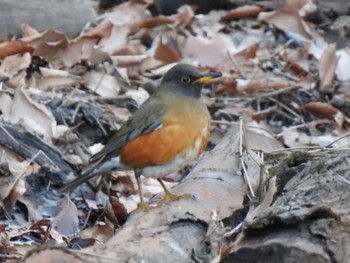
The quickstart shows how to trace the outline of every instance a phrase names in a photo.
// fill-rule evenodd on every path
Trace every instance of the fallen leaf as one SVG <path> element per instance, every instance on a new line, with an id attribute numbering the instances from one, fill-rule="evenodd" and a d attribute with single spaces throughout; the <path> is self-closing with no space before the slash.
<path id="1" fill-rule="evenodd" d="M 3 61 L 0 66 L 0 76 L 4 76 L 12 78 L 20 72 L 28 68 L 31 62 L 31 55 L 28 53 L 23 53 L 25 54 L 20 54 L 9 56 L 6 57 Z"/>
<path id="2" fill-rule="evenodd" d="M 106 73 L 92 71 L 87 73 L 86 73 L 83 78 L 83 82 L 84 84 L 87 88 L 103 97 L 115 97 L 119 94 L 120 90 L 120 88 L 116 78 Z"/>
<path id="3" fill-rule="evenodd" d="M 13 124 L 20 123 L 28 128 L 28 130 L 36 132 L 43 135 L 48 139 L 54 135 L 55 131 L 56 123 L 55 119 L 50 111 L 43 105 L 32 100 L 26 93 L 23 88 L 17 88 L 12 102 L 11 109 L 6 116 L 3 116 L 4 120 L 9 122 Z"/>
<path id="4" fill-rule="evenodd" d="M 175 22 L 174 20 L 168 17 L 162 16 L 158 16 L 156 17 L 148 18 L 142 21 L 137 23 L 135 26 L 137 29 L 148 28 L 153 28 L 161 25 L 172 24 Z"/>
<path id="5" fill-rule="evenodd" d="M 310 102 L 306 104 L 305 103 L 304 108 L 307 110 L 311 112 L 316 115 L 329 119 L 333 120 L 338 111 L 339 110 L 328 103 L 320 102 Z"/>
<path id="6" fill-rule="evenodd" d="M 269 24 L 273 25 L 277 28 L 283 31 L 290 37 L 298 42 L 303 42 L 311 39 L 311 30 L 309 26 L 303 19 L 300 13 L 300 9 L 306 4 L 308 3 L 308 0 L 303 0 L 295 1 L 287 0 L 284 4 L 279 10 L 270 12 L 261 12 L 258 17 L 258 21 L 263 21 Z"/>
<path id="7" fill-rule="evenodd" d="M 350 49 L 348 48 L 343 48 L 345 49 L 338 50 L 336 53 L 337 59 L 338 57 L 335 73 L 339 81 L 346 81 L 350 80 L 349 68 L 350 62 Z"/>
<path id="8" fill-rule="evenodd" d="M 215 36 L 210 39 L 204 37 L 196 36 L 189 36 L 184 42 L 181 48 L 182 52 L 182 56 L 187 58 L 198 63 L 203 66 L 213 67 L 211 68 L 219 67 L 229 60 L 227 53 L 235 53 L 237 49 L 233 45 L 231 39 L 226 35 L 218 32 Z"/>
<path id="9" fill-rule="evenodd" d="M 17 41 L 6 41 L 8 42 L 4 42 L 0 43 L 0 59 L 5 58 L 5 57 L 17 54 L 22 54 L 27 52 L 32 53 L 34 50 L 34 48 L 29 44 Z"/>
<path id="10" fill-rule="evenodd" d="M 21 24 L 21 34 L 23 38 L 33 38 L 38 36 L 41 34 L 38 31 L 27 24 L 26 23 L 22 23 L 24 24 Z"/>
<path id="11" fill-rule="evenodd" d="M 334 78 L 335 74 L 335 70 L 337 65 L 338 59 L 336 53 L 336 45 L 334 44 L 330 44 L 321 57 L 318 65 L 320 81 L 320 87 L 321 89 L 325 87 L 326 86 L 331 84 Z"/>
<path id="12" fill-rule="evenodd" d="M 177 51 L 174 49 L 160 42 L 155 51 L 154 58 L 158 60 L 162 61 L 168 64 L 172 63 L 179 62 L 181 58 Z"/>
<path id="13" fill-rule="evenodd" d="M 113 25 L 110 21 L 107 21 L 103 22 L 98 25 L 90 30 L 86 32 L 80 37 L 79 38 L 83 37 L 96 38 L 106 38 L 110 37 L 113 26 Z"/>
<path id="14" fill-rule="evenodd" d="M 231 10 L 220 19 L 223 21 L 228 21 L 236 19 L 240 19 L 240 18 L 256 16 L 263 10 L 262 7 L 254 5 L 245 5 Z"/>
<path id="15" fill-rule="evenodd" d="M 65 85 L 73 85 L 79 83 L 83 79 L 79 76 L 74 75 L 69 73 L 69 72 L 62 70 L 53 69 L 40 67 L 40 73 L 42 74 L 34 74 L 33 79 L 34 83 L 32 83 L 32 85 L 39 89 L 46 89 L 56 87 L 62 87 Z"/>
<path id="16" fill-rule="evenodd" d="M 59 233 L 65 236 L 69 236 L 75 234 L 79 229 L 79 225 L 78 210 L 73 202 L 70 200 L 69 195 L 66 195 L 63 199 L 58 209 L 57 215 L 53 218 L 52 223 L 52 228 L 58 232 Z"/>

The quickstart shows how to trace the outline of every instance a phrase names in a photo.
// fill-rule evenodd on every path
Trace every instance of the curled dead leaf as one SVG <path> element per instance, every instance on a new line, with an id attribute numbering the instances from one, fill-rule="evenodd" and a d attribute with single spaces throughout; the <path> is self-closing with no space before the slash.
<path id="1" fill-rule="evenodd" d="M 159 16 L 155 17 L 149 18 L 137 23 L 135 26 L 137 29 L 148 28 L 153 28 L 158 26 L 167 24 L 171 24 L 175 22 L 174 20 L 168 17 L 162 16 Z"/>
<path id="2" fill-rule="evenodd" d="M 248 60 L 253 59 L 255 58 L 259 48 L 259 43 L 256 43 L 249 46 L 241 51 L 234 54 L 234 57 L 237 58 L 244 59 L 248 61 Z"/>
<path id="3" fill-rule="evenodd" d="M 162 44 L 164 43 L 159 43 L 159 44 L 156 49 L 154 54 L 154 58 L 158 60 L 162 61 L 168 64 L 178 62 L 182 59 L 181 58 L 177 51 L 169 46 Z"/>
<path id="4" fill-rule="evenodd" d="M 66 195 L 62 201 L 58 209 L 57 215 L 55 217 L 52 221 L 52 228 L 61 234 L 67 236 L 71 235 L 75 233 L 79 230 L 79 223 L 78 212 L 77 208 L 74 203 L 70 200 L 69 195 Z"/>
<path id="5" fill-rule="evenodd" d="M 22 23 L 21 26 L 21 34 L 23 38 L 27 38 L 34 37 L 40 35 L 40 34 L 37 30 L 25 23 Z"/>
<path id="6" fill-rule="evenodd" d="M 110 21 L 105 21 L 107 22 L 100 23 L 99 25 L 83 34 L 81 37 L 100 38 L 107 38 L 110 36 L 113 25 Z"/>
<path id="7" fill-rule="evenodd" d="M 322 55 L 319 61 L 318 68 L 319 68 L 320 86 L 321 89 L 326 86 L 331 84 L 334 78 L 335 74 L 335 72 L 338 60 L 336 53 L 336 45 L 334 44 L 330 44 L 326 49 Z"/>
<path id="8" fill-rule="evenodd" d="M 11 55 L 18 54 L 22 54 L 28 52 L 32 53 L 34 50 L 34 49 L 31 44 L 21 42 L 17 41 L 8 41 L 0 43 L 0 59 L 4 58 Z"/>
<path id="9" fill-rule="evenodd" d="M 269 24 L 273 25 L 277 28 L 283 31 L 292 38 L 299 42 L 303 42 L 303 41 L 311 39 L 311 30 L 309 24 L 304 21 L 299 11 L 308 1 L 306 0 L 293 1 L 287 0 L 284 4 L 279 10 L 270 12 L 261 12 L 258 17 L 258 21 L 263 21 Z"/>
<path id="10" fill-rule="evenodd" d="M 221 21 L 228 21 L 236 19 L 238 19 L 246 17 L 257 16 L 263 10 L 262 7 L 254 5 L 245 5 L 231 10 L 221 18 Z"/>
<path id="11" fill-rule="evenodd" d="M 115 217 L 118 219 L 118 223 L 121 225 L 125 223 L 128 216 L 128 215 L 127 211 L 125 207 L 116 197 L 110 196 L 109 199 L 111 206 L 113 212 Z"/>
<path id="12" fill-rule="evenodd" d="M 188 26 L 191 22 L 194 16 L 194 12 L 192 7 L 188 5 L 183 5 L 177 10 L 177 14 L 170 16 L 172 18 L 176 21 L 176 25 L 184 28 Z"/>
<path id="13" fill-rule="evenodd" d="M 281 89 L 291 86 L 291 83 L 287 81 L 281 79 L 271 80 L 264 79 L 262 80 L 247 80 L 237 79 L 237 90 L 240 92 L 244 92 L 253 93 L 264 90 L 268 90 Z"/>
<path id="14" fill-rule="evenodd" d="M 328 103 L 320 102 L 310 102 L 306 104 L 305 103 L 304 108 L 308 111 L 309 111 L 314 114 L 321 117 L 327 118 L 332 120 L 338 111 L 338 109 L 337 109 Z"/>

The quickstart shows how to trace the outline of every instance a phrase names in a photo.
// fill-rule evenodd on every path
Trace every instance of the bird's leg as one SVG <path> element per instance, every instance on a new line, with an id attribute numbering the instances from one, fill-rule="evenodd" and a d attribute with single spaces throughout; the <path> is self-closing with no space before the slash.
<path id="1" fill-rule="evenodd" d="M 140 204 L 139 202 L 138 207 L 131 213 L 136 213 L 143 210 L 144 211 L 148 211 L 152 208 L 144 201 L 144 199 L 142 191 L 141 183 L 140 179 L 141 173 L 139 170 L 135 169 L 135 175 L 137 183 L 139 196 L 140 200 Z"/>
<path id="2" fill-rule="evenodd" d="M 189 194 L 175 195 L 171 193 L 170 192 L 166 187 L 162 180 L 161 179 L 157 179 L 161 185 L 164 191 L 164 196 L 157 202 L 157 206 L 160 206 L 167 202 L 171 201 L 175 201 L 184 198 L 193 198 L 193 195 Z"/>

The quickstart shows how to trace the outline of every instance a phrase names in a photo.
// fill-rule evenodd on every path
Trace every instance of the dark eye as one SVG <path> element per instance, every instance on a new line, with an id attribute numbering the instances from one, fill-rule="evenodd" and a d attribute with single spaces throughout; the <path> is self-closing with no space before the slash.
<path id="1" fill-rule="evenodd" d="M 188 84 L 192 81 L 191 80 L 190 77 L 186 76 L 182 76 L 181 79 L 182 82 Z"/>

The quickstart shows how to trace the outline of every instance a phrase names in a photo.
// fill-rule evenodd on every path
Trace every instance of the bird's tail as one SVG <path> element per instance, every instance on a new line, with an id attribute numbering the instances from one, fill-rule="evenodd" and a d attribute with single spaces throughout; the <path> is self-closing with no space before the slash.
<path id="1" fill-rule="evenodd" d="M 70 192 L 83 183 L 86 182 L 96 176 L 100 175 L 101 173 L 110 171 L 115 169 L 119 167 L 120 165 L 120 160 L 119 155 L 118 157 L 114 157 L 106 161 L 103 161 L 98 163 L 87 169 L 78 177 L 63 187 L 60 191 L 63 192 Z"/>

